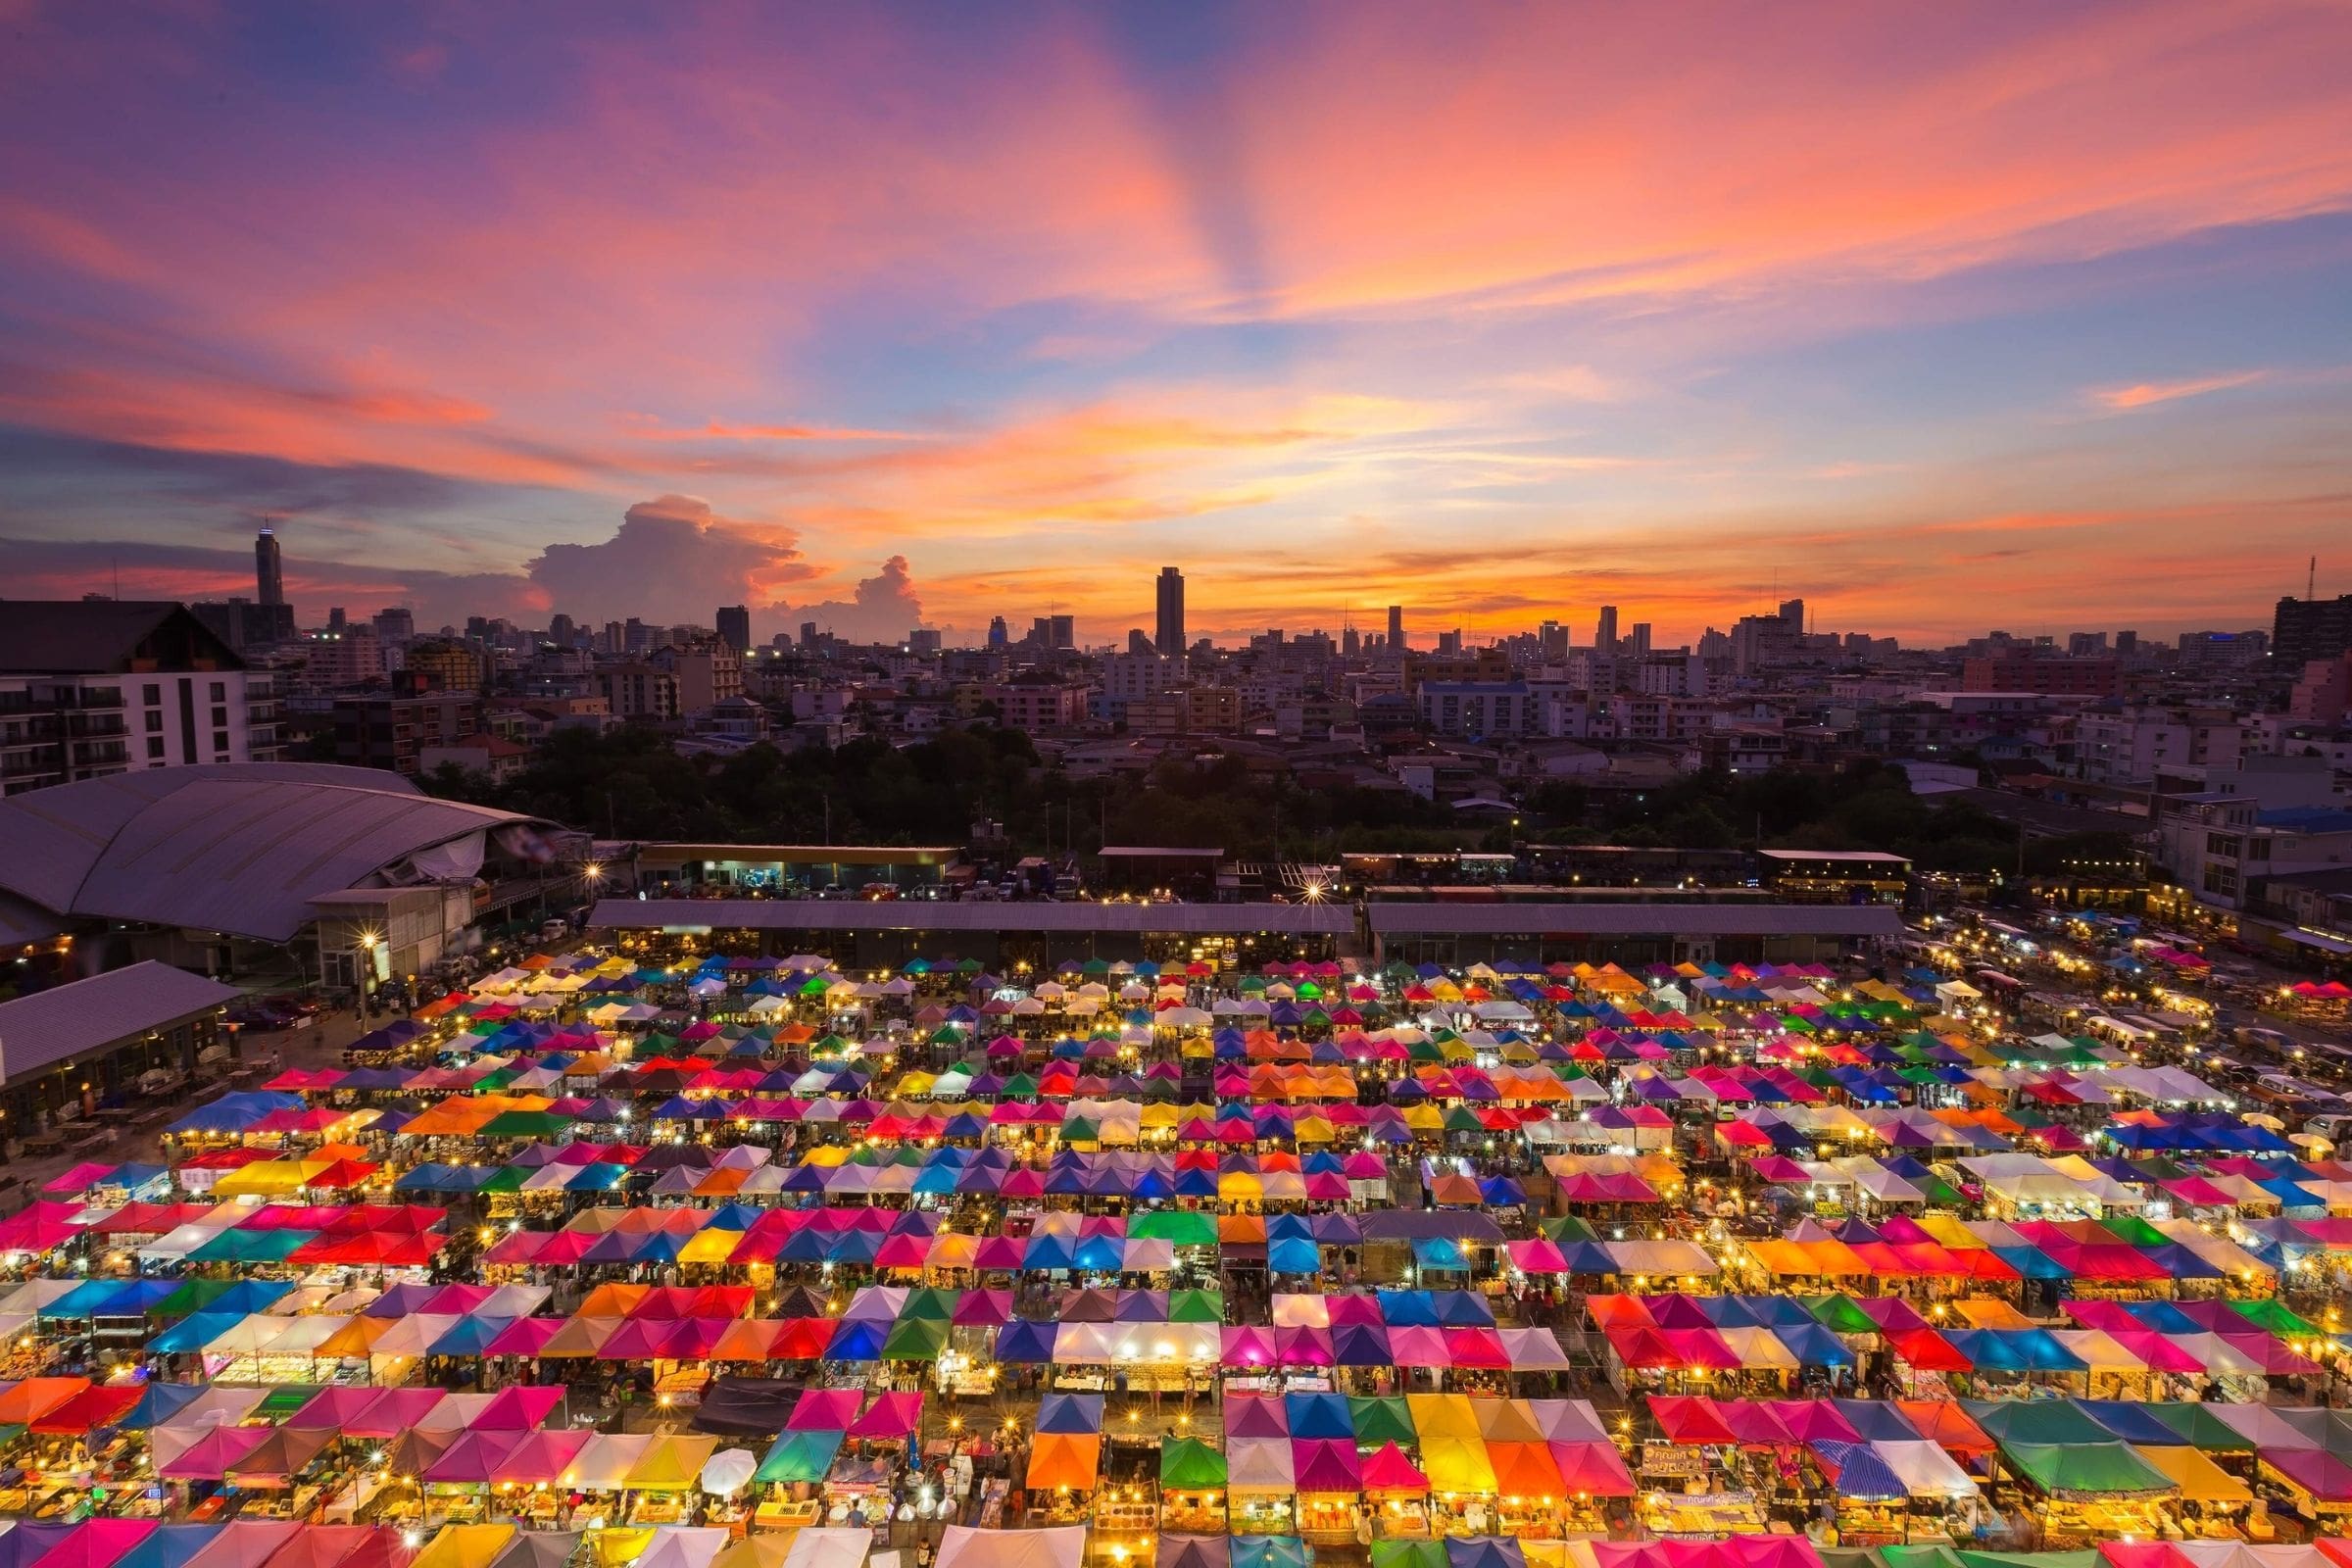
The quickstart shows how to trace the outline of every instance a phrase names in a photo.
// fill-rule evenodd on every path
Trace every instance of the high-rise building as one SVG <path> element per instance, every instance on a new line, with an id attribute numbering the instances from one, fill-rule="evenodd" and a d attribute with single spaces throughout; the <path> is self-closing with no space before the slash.
<path id="1" fill-rule="evenodd" d="M 569 650 L 577 646 L 578 628 L 570 614 L 557 612 L 550 617 L 548 636 L 549 642 L 562 649 Z"/>
<path id="2" fill-rule="evenodd" d="M 1645 658 L 1650 651 L 1651 627 L 1649 623 L 1638 622 L 1632 624 L 1629 640 L 1630 645 L 1628 652 L 1637 659 Z"/>
<path id="3" fill-rule="evenodd" d="M 1546 620 L 1541 623 L 1538 638 L 1540 656 L 1548 662 L 1556 662 L 1565 660 L 1571 645 L 1569 629 L 1558 620 Z"/>
<path id="4" fill-rule="evenodd" d="M 1074 616 L 1070 614 L 1054 614 L 1050 617 L 1050 647 L 1054 650 L 1071 650 L 1075 649 Z"/>
<path id="5" fill-rule="evenodd" d="M 415 618 L 412 611 L 404 607 L 392 607 L 379 611 L 372 619 L 379 641 L 389 644 L 405 642 L 415 636 Z"/>
<path id="6" fill-rule="evenodd" d="M 1185 581 L 1177 566 L 1162 566 L 1156 584 L 1156 635 L 1154 647 L 1162 655 L 1178 655 L 1185 651 Z"/>
<path id="7" fill-rule="evenodd" d="M 1617 651 L 1617 630 L 1618 616 L 1617 608 L 1613 606 L 1601 606 L 1598 612 L 1593 646 L 1596 653 L 1612 654 Z"/>
<path id="8" fill-rule="evenodd" d="M 280 547 L 270 527 L 265 525 L 258 532 L 255 547 L 257 577 L 257 602 L 264 606 L 276 606 L 285 604 L 282 576 L 282 561 Z"/>
<path id="9" fill-rule="evenodd" d="M 1007 623 L 1003 615 L 992 616 L 986 639 L 987 648 L 994 651 L 1001 651 L 1008 647 L 1010 640 Z"/>
<path id="10" fill-rule="evenodd" d="M 327 621 L 327 629 L 338 634 L 345 630 L 348 624 L 346 610 L 342 607 L 330 607 Z"/>
<path id="11" fill-rule="evenodd" d="M 1393 605 L 1388 608 L 1387 647 L 1393 651 L 1404 648 L 1403 610 L 1401 606 Z"/>
<path id="12" fill-rule="evenodd" d="M 1782 602 L 1778 607 L 1778 616 L 1795 634 L 1800 636 L 1804 633 L 1806 620 L 1805 602 L 1800 598 Z"/>
<path id="13" fill-rule="evenodd" d="M 740 653 L 749 652 L 751 645 L 750 615 L 747 606 L 720 607 L 715 613 L 715 627 L 718 638 Z"/>
<path id="14" fill-rule="evenodd" d="M 941 654 L 943 643 L 943 633 L 938 629 L 917 628 L 910 629 L 906 642 L 907 653 L 919 657 L 931 657 Z"/>
<path id="15" fill-rule="evenodd" d="M 2283 598 L 2278 601 L 2271 640 L 2272 657 L 2282 668 L 2299 672 L 2309 662 L 2332 660 L 2352 646 L 2352 595 L 2342 595 L 2331 600 Z"/>

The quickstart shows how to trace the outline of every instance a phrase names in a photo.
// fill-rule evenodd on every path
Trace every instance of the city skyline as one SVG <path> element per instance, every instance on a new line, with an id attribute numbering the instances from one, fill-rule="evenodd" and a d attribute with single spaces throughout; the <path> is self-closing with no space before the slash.
<path id="1" fill-rule="evenodd" d="M 1400 601 L 1422 630 L 1499 636 L 1614 606 L 1671 646 L 1802 589 L 1821 622 L 1936 646 L 2000 623 L 2021 634 L 2129 625 L 2148 636 L 2260 625 L 2319 552 L 2323 597 L 2350 587 L 2325 548 L 2352 515 L 2352 22 L 2297 7 L 2103 6 L 1994 16 L 1819 6 L 1794 26 L 1725 11 L 1700 29 L 1643 13 L 1040 10 L 974 19 L 911 8 L 760 17 L 686 9 L 649 29 L 574 11 L 557 47 L 500 14 L 88 13 L 34 4 L 13 20 L 17 78 L 0 114 L 19 158 L 0 181 L 0 541 L 16 595 L 220 598 L 252 590 L 256 523 L 278 527 L 287 599 L 304 612 L 407 603 L 433 625 L 471 613 L 706 621 L 716 605 L 748 604 L 759 640 L 812 619 L 862 640 L 933 625 L 975 643 L 993 614 L 1072 613 L 1089 644 L 1155 625 L 1153 572 L 1180 564 L 1190 634 L 1231 641 L 1270 626 L 1372 629 Z"/>

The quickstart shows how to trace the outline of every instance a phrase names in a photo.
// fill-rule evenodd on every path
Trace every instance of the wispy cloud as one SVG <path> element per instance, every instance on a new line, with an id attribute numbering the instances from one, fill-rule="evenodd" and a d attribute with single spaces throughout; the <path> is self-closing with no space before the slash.
<path id="1" fill-rule="evenodd" d="M 2154 381 L 2093 389 L 2087 394 L 2093 402 L 2109 411 L 2126 412 L 2145 407 L 2246 386 L 2264 380 L 2268 372 L 2260 369 L 2164 381 Z"/>

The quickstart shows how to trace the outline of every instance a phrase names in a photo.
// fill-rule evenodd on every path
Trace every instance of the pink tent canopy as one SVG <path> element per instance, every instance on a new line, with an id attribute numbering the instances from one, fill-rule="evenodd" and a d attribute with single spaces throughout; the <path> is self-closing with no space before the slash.
<path id="1" fill-rule="evenodd" d="M 809 1389 L 803 1393 L 786 1424 L 785 1430 L 793 1432 L 847 1432 L 857 1419 L 862 1399 L 862 1392 L 855 1389 Z"/>
<path id="2" fill-rule="evenodd" d="M 550 1415 L 564 1402 L 565 1392 L 563 1388 L 516 1385 L 499 1391 L 471 1422 L 474 1429 L 514 1431 L 535 1429 L 544 1425 Z"/>
<path id="3" fill-rule="evenodd" d="M 891 1392 L 880 1395 L 847 1431 L 850 1438 L 888 1441 L 909 1438 L 918 1430 L 924 1396 L 918 1392 Z"/>
<path id="4" fill-rule="evenodd" d="M 1293 1440 L 1293 1459 L 1296 1489 L 1303 1493 L 1358 1493 L 1364 1484 L 1354 1443 L 1332 1440 Z"/>
<path id="5" fill-rule="evenodd" d="M 1360 1465 L 1360 1487 L 1367 1493 L 1398 1492 L 1419 1494 L 1429 1492 L 1429 1479 L 1394 1442 L 1385 1444 Z"/>

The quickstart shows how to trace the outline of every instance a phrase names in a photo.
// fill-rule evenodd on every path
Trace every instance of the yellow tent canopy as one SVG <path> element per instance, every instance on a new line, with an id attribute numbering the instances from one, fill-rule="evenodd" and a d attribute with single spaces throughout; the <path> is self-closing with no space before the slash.
<path id="1" fill-rule="evenodd" d="M 651 1444 L 626 1475 L 623 1485 L 626 1490 L 659 1491 L 682 1491 L 691 1489 L 719 1442 L 715 1436 L 678 1434 L 659 1437 Z"/>
<path id="2" fill-rule="evenodd" d="M 792 1540 L 778 1533 L 749 1535 L 723 1548 L 713 1559 L 709 1568 L 781 1568 L 792 1547 Z"/>
<path id="3" fill-rule="evenodd" d="M 2202 1503 L 2239 1503 L 2251 1501 L 2254 1494 L 2242 1480 L 2223 1470 L 2197 1448 L 2187 1446 L 2170 1447 L 2149 1446 L 2135 1449 L 2146 1461 L 2180 1486 L 2181 1500 Z"/>
<path id="4" fill-rule="evenodd" d="M 446 1525 L 413 1561 L 412 1568 L 487 1568 L 516 1534 L 516 1527 L 506 1524 Z"/>
<path id="5" fill-rule="evenodd" d="M 607 1528 L 595 1533 L 592 1542 L 593 1556 L 598 1568 L 619 1568 L 641 1556 L 650 1546 L 655 1539 L 657 1526 Z"/>

